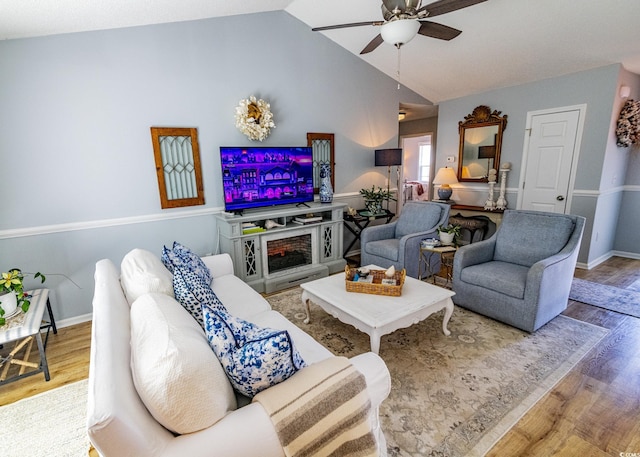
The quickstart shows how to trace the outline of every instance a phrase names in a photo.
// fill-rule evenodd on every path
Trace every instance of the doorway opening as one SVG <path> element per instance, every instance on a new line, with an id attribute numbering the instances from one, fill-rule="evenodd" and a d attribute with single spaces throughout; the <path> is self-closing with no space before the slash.
<path id="1" fill-rule="evenodd" d="M 401 146 L 403 150 L 403 184 L 402 203 L 413 200 L 419 200 L 426 201 L 431 200 L 432 195 L 432 187 L 431 183 L 434 176 L 435 154 L 435 149 L 433 143 L 433 133 L 428 133 L 415 136 L 406 136 L 401 139 Z"/>

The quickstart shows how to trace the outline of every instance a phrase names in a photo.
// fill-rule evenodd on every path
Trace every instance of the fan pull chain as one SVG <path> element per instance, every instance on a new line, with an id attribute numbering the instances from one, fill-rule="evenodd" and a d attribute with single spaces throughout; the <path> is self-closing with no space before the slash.
<path id="1" fill-rule="evenodd" d="M 400 90 L 400 74 L 401 54 L 401 47 L 400 45 L 396 45 L 398 50 L 397 57 L 397 70 L 396 74 L 397 80 L 397 90 Z"/>

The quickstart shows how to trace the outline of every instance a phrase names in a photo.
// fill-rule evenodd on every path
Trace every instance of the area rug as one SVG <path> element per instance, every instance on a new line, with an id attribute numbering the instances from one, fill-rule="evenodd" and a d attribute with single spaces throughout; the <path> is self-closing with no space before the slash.
<path id="1" fill-rule="evenodd" d="M 83 380 L 0 407 L 0 429 L 4 442 L 0 454 L 4 457 L 54 456 L 59 457 L 87 457 L 90 445 L 86 430 L 87 392 L 88 380 Z"/>
<path id="2" fill-rule="evenodd" d="M 615 287 L 596 283 L 578 278 L 574 278 L 572 284 L 569 299 L 620 313 L 630 315 L 636 317 L 640 317 L 640 292 Z"/>
<path id="3" fill-rule="evenodd" d="M 448 326 L 451 336 L 442 334 L 442 311 L 422 322 L 382 337 L 380 354 L 390 370 L 392 381 L 391 395 L 381 406 L 381 424 L 387 440 L 389 457 L 432 456 L 444 457 L 482 456 L 540 399 L 609 332 L 605 329 L 560 315 L 531 335 L 463 309 L 456 307 Z M 305 313 L 300 299 L 301 289 L 297 288 L 266 297 L 273 307 L 336 354 L 349 357 L 368 351 L 370 347 L 368 336 L 330 316 L 315 304 L 311 304 L 311 323 L 304 324 Z"/>

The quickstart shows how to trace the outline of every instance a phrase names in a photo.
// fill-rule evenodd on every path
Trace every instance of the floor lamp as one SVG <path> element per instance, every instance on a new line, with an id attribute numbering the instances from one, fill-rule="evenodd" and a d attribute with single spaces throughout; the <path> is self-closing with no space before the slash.
<path id="1" fill-rule="evenodd" d="M 390 191 L 390 180 L 391 166 L 398 166 L 402 164 L 402 148 L 392 148 L 388 149 L 381 149 L 375 150 L 375 166 L 388 166 L 387 193 Z M 399 185 L 399 169 L 397 169 L 397 188 Z M 387 200 L 387 211 L 389 208 L 389 200 Z M 396 192 L 399 198 L 399 188 Z M 396 213 L 397 211 L 397 204 L 396 206 Z"/>

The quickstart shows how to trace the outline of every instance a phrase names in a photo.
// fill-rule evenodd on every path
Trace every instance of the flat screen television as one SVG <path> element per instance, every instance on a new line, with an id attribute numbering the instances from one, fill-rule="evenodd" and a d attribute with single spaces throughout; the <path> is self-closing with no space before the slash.
<path id="1" fill-rule="evenodd" d="M 313 201 L 314 197 L 313 188 L 313 160 L 311 147 L 220 147 L 220 153 L 225 210 L 229 212 L 241 212 L 246 209 L 260 207 L 287 204 L 295 204 Z"/>

